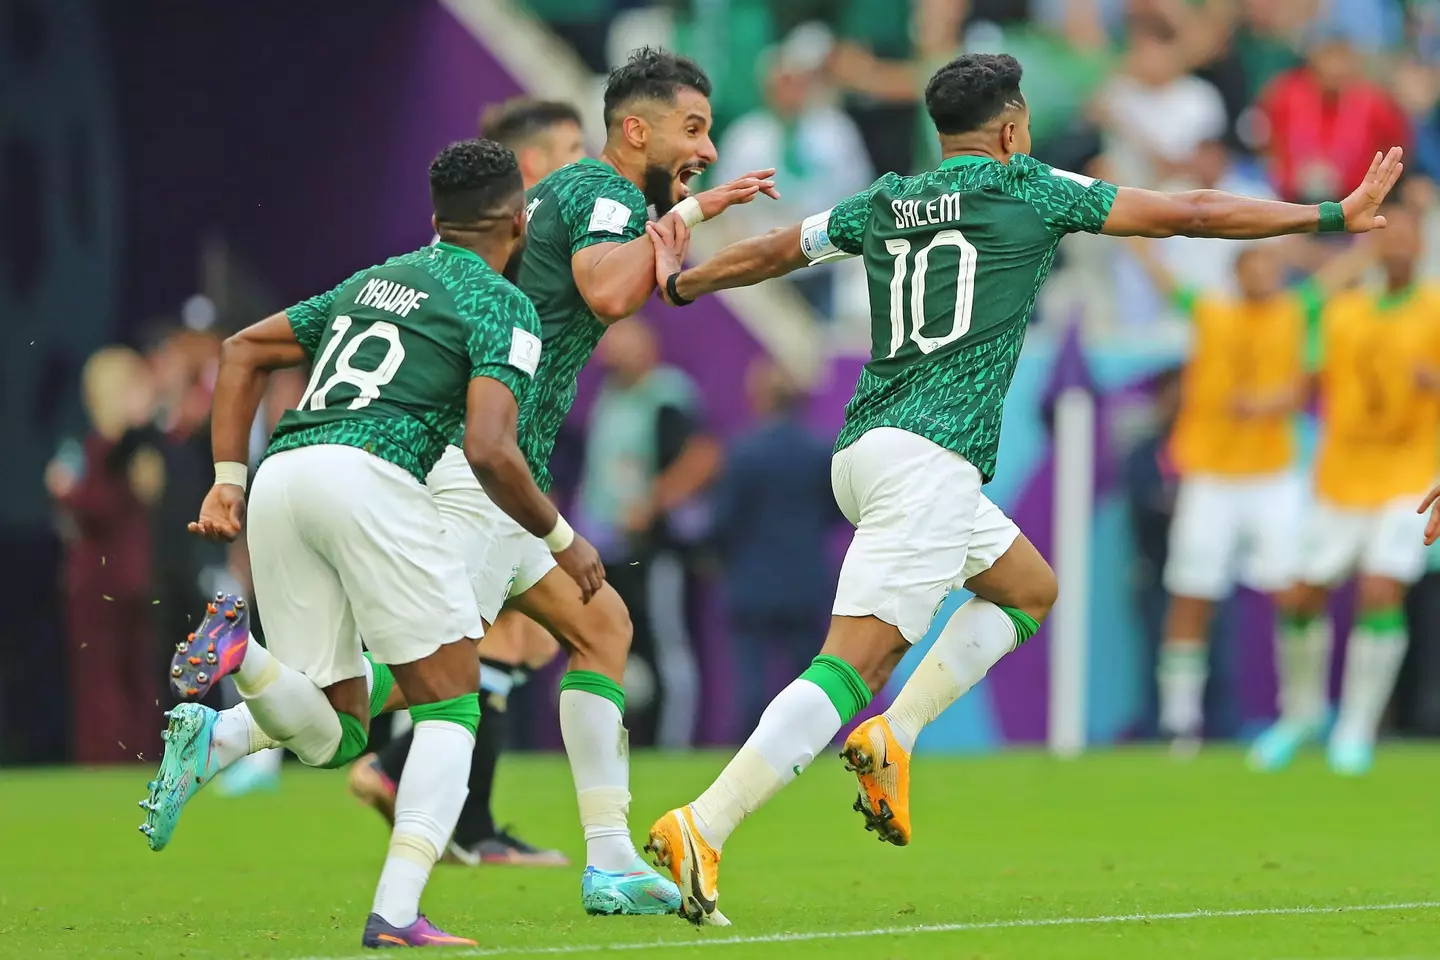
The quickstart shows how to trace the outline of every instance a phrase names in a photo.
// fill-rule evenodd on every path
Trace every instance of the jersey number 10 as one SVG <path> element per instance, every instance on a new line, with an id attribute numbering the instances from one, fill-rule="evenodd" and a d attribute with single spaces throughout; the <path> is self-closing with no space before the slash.
<path id="1" fill-rule="evenodd" d="M 359 392 L 349 403 L 348 409 L 356 410 L 364 407 L 380 396 L 380 388 L 390 382 L 396 374 L 405 356 L 398 328 L 388 321 L 375 321 L 352 336 L 336 358 L 335 354 L 353 323 L 351 316 L 339 315 L 332 323 L 333 336 L 315 365 L 305 392 L 298 404 L 298 410 L 326 410 L 328 393 L 337 385 L 346 384 L 356 387 Z M 378 339 L 387 342 L 386 353 L 378 366 L 371 370 L 356 368 L 352 363 L 361 345 L 368 339 Z M 317 385 L 329 366 L 331 357 L 335 357 L 334 369 L 317 392 Z"/>
<path id="2" fill-rule="evenodd" d="M 964 336 L 970 330 L 973 305 L 977 250 L 957 229 L 938 231 L 929 242 L 916 253 L 906 295 L 907 261 L 911 252 L 911 243 L 904 239 L 885 240 L 886 251 L 895 257 L 889 291 L 891 334 L 889 357 L 895 357 L 905 344 L 907 327 L 906 308 L 909 308 L 909 338 L 915 342 L 922 354 L 928 354 Z M 921 335 L 927 319 L 925 308 L 927 274 L 931 253 L 942 247 L 955 247 L 958 254 L 956 292 L 950 333 L 936 337 Z"/>

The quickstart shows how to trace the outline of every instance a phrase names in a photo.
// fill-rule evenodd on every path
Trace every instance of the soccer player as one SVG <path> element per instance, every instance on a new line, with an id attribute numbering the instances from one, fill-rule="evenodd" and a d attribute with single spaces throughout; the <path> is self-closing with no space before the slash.
<path id="1" fill-rule="evenodd" d="M 812 665 L 769 704 L 755 731 L 714 783 L 692 803 L 663 815 L 650 830 L 648 847 L 683 889 L 683 915 L 699 924 L 716 912 L 720 849 L 740 822 L 795 778 L 880 689 L 909 645 L 923 636 L 947 591 L 962 585 L 976 594 L 956 612 L 887 712 L 859 726 L 845 742 L 844 757 L 860 781 L 856 808 L 885 841 L 909 843 L 909 758 L 919 731 L 1039 627 L 1056 597 L 1055 575 L 1033 546 L 980 491 L 994 471 L 1003 404 L 1038 288 L 1046 277 L 1061 236 L 1074 231 L 1159 237 L 1180 234 L 1244 239 L 1321 230 L 1362 232 L 1384 223 L 1375 211 L 1400 169 L 1398 149 L 1373 163 L 1365 182 L 1342 203 L 1302 206 L 1208 191 L 1168 194 L 1117 186 L 1052 168 L 1032 159 L 1020 64 L 1010 56 L 965 55 L 942 67 L 928 82 L 925 100 L 945 158 L 937 169 L 908 178 L 888 172 L 866 190 L 798 224 L 731 245 L 703 264 L 682 272 L 677 254 L 685 239 L 683 227 L 669 222 L 648 227 L 657 244 L 657 281 L 677 305 L 714 290 L 754 283 L 840 256 L 863 256 L 870 282 L 873 357 L 860 377 L 836 446 L 831 473 L 837 502 L 857 529 L 841 570 L 829 636 Z"/>
<path id="2" fill-rule="evenodd" d="M 517 275 L 519 287 L 534 303 L 542 322 L 544 348 L 520 429 L 521 446 L 538 485 L 547 492 L 552 482 L 547 466 L 558 430 L 576 397 L 578 375 L 609 325 L 637 312 L 655 290 L 655 247 L 646 232 L 647 206 L 676 223 L 698 223 L 762 193 L 776 195 L 768 169 L 690 196 L 687 183 L 717 158 L 710 137 L 710 81 L 692 60 L 644 47 L 608 77 L 604 99 L 607 140 L 599 159 L 585 159 L 553 171 L 527 193 L 528 244 Z M 656 914 L 676 912 L 680 904 L 678 889 L 641 859 L 628 830 L 628 751 L 622 682 L 631 639 L 630 619 L 621 598 L 606 584 L 586 603 L 540 541 L 504 514 L 475 480 L 459 447 L 451 446 L 426 479 L 438 507 L 465 558 L 482 618 L 503 635 L 514 610 L 547 627 L 569 650 L 569 669 L 560 684 L 560 727 L 571 766 L 586 843 L 586 868 L 581 879 L 582 907 L 590 914 Z"/>
<path id="3" fill-rule="evenodd" d="M 479 712 L 474 644 L 482 628 L 459 554 L 423 481 L 450 440 L 462 434 L 466 461 L 497 504 L 546 543 L 587 600 L 603 585 L 604 570 L 594 549 L 574 533 L 535 484 L 517 445 L 515 426 L 540 359 L 539 321 L 530 302 L 501 275 L 522 249 L 525 226 L 522 182 L 513 153 L 498 144 L 477 139 L 444 149 L 429 169 L 438 243 L 359 272 L 337 287 L 250 327 L 226 341 L 212 415 L 216 479 L 191 530 L 208 538 L 230 540 L 239 534 L 246 514 L 244 457 L 250 425 L 270 370 L 313 362 L 312 374 L 298 408 L 283 414 L 249 496 L 249 542 L 257 601 L 266 609 L 269 651 L 226 626 L 241 620 L 233 603 L 216 605 L 191 646 L 228 662 L 234 637 L 244 644 L 234 682 L 249 708 L 221 714 L 191 702 L 171 710 L 162 765 L 147 802 L 147 834 L 170 829 L 187 797 L 260 736 L 286 747 L 308 765 L 336 767 L 358 757 L 390 682 L 397 684 L 416 722 L 412 757 L 398 789 L 394 830 L 362 941 L 366 947 L 471 944 L 436 928 L 418 912 L 421 892 L 452 831 L 463 799 Z M 361 635 L 376 662 L 362 657 Z M 203 672 L 204 654 L 188 660 Z"/>
<path id="4" fill-rule="evenodd" d="M 1214 604 L 1229 594 L 1237 578 L 1272 597 L 1280 613 L 1281 650 L 1289 650 L 1298 643 L 1305 629 L 1295 614 L 1293 584 L 1304 493 L 1296 465 L 1294 417 L 1305 394 L 1305 344 L 1326 300 L 1358 279 L 1371 260 L 1368 247 L 1358 243 L 1294 290 L 1283 289 L 1283 262 L 1274 242 L 1255 243 L 1241 250 L 1234 265 L 1239 297 L 1214 296 L 1178 284 L 1147 241 L 1135 240 L 1132 248 L 1159 291 L 1188 315 L 1195 328 L 1194 348 L 1185 368 L 1181 407 L 1168 450 L 1181 475 L 1164 577 L 1171 599 L 1157 673 L 1160 700 L 1160 726 L 1178 755 L 1192 755 L 1200 743 L 1207 668 L 1206 640 Z"/>
<path id="5" fill-rule="evenodd" d="M 1406 591 L 1424 572 L 1424 521 L 1413 508 L 1419 494 L 1434 482 L 1440 437 L 1440 288 L 1417 281 L 1417 261 L 1421 252 L 1420 212 L 1407 203 L 1387 207 L 1388 228 L 1374 240 L 1385 283 L 1382 290 L 1358 289 L 1334 298 L 1323 313 L 1320 343 L 1320 434 L 1313 478 L 1315 499 L 1302 540 L 1298 630 L 1304 633 L 1278 652 L 1281 719 L 1256 741 L 1249 759 L 1260 769 L 1276 769 L 1287 764 L 1299 747 L 1319 733 L 1326 715 L 1332 627 L 1325 613 L 1329 592 L 1355 573 L 1359 575 L 1356 620 L 1347 645 L 1338 717 L 1328 743 L 1328 765 L 1338 774 L 1359 775 L 1371 768 L 1379 723 L 1391 696 L 1407 644 L 1403 604 Z"/>
<path id="6" fill-rule="evenodd" d="M 496 825 L 491 807 L 496 768 L 506 738 L 510 690 L 527 680 L 530 672 L 552 662 L 560 647 L 548 630 L 517 611 L 510 611 L 488 626 L 476 649 L 481 659 L 480 722 L 470 772 L 469 791 L 445 856 L 449 861 L 472 865 L 483 863 L 566 867 L 570 862 L 561 851 L 536 848 Z M 515 152 L 526 191 L 555 169 L 578 161 L 585 155 L 580 118 L 573 106 L 559 102 L 517 98 L 486 110 L 480 119 L 480 137 L 498 142 Z M 390 821 L 393 817 L 396 788 L 412 743 L 413 729 L 400 736 L 377 755 L 364 756 L 352 766 L 348 780 L 351 792 Z M 442 515 L 450 501 L 442 499 Z"/>

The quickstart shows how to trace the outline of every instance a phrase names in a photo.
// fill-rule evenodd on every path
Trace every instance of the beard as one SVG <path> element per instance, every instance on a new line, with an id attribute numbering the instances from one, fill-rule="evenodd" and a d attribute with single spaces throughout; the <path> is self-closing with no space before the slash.
<path id="1" fill-rule="evenodd" d="M 655 207 L 656 217 L 662 217 L 675 206 L 674 191 L 675 175 L 673 171 L 663 166 L 651 164 L 646 167 L 644 174 L 644 183 L 642 191 L 647 203 Z"/>
<path id="2" fill-rule="evenodd" d="M 529 237 L 522 237 L 511 253 L 501 273 L 507 281 L 518 286 L 523 257 Z"/>

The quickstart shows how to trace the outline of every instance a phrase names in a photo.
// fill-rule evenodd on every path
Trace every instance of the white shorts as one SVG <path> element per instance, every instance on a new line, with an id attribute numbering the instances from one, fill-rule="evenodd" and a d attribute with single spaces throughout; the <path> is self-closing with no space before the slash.
<path id="1" fill-rule="evenodd" d="M 910 644 L 920 640 L 949 591 L 990 568 L 1010 547 L 1019 535 L 1019 528 L 981 493 L 982 475 L 969 461 L 923 437 L 895 428 L 876 428 L 832 457 L 832 487 L 841 512 L 857 527 L 839 576 L 833 614 L 843 616 L 873 616 L 897 627 Z"/>
<path id="2" fill-rule="evenodd" d="M 268 648 L 280 661 L 301 672 L 321 687 L 365 674 L 360 637 L 379 663 L 411 663 L 434 653 L 442 644 L 481 636 L 482 626 L 464 582 L 464 564 L 442 525 L 440 515 L 426 489 L 406 471 L 357 448 L 339 445 L 317 445 L 278 453 L 265 460 L 255 476 L 248 503 L 248 541 L 257 603 L 263 611 Z"/>
<path id="3" fill-rule="evenodd" d="M 449 446 L 428 476 L 426 483 L 444 525 L 464 561 L 475 602 L 483 619 L 492 625 L 507 597 L 524 593 L 557 566 L 553 556 L 542 540 L 530 534 L 496 505 L 483 491 L 460 447 Z"/>
<path id="4" fill-rule="evenodd" d="M 1391 579 L 1407 585 L 1418 581 L 1425 571 L 1426 549 L 1423 540 L 1426 517 L 1415 511 L 1424 496 L 1422 492 L 1395 500 L 1378 509 L 1343 508 L 1317 499 L 1305 528 L 1303 558 L 1300 569 L 1301 581 L 1309 585 L 1329 587 L 1337 585 L 1356 572 Z"/>
<path id="5" fill-rule="evenodd" d="M 1169 535 L 1169 551 L 1164 576 L 1165 589 L 1172 595 L 1218 601 L 1227 596 L 1237 581 L 1262 592 L 1274 592 L 1285 588 L 1294 580 L 1304 494 L 1302 478 L 1290 472 L 1243 478 L 1198 473 L 1182 479 Z"/>

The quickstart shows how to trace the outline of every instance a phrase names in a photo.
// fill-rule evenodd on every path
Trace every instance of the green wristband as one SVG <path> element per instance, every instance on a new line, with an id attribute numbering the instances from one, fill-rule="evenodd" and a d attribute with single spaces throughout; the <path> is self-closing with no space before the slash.
<path id="1" fill-rule="evenodd" d="M 1318 232 L 1323 233 L 1337 233 L 1346 231 L 1345 213 L 1341 204 L 1332 200 L 1318 204 L 1319 219 Z"/>

